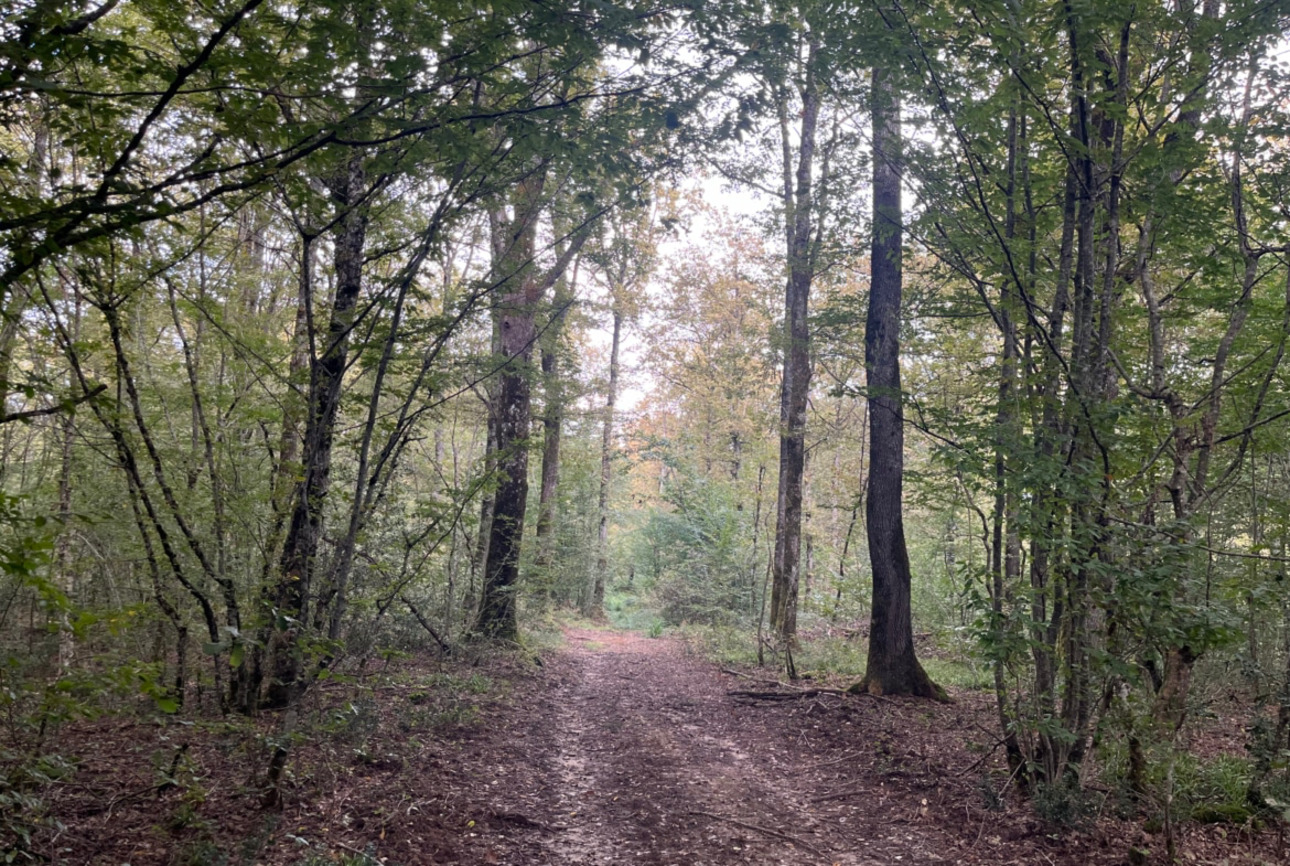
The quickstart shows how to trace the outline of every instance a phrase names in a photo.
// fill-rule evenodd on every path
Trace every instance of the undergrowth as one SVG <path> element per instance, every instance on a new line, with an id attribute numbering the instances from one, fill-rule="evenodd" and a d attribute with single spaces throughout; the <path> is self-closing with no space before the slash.
<path id="1" fill-rule="evenodd" d="M 653 637 L 661 636 L 665 628 L 665 623 L 661 615 L 647 598 L 627 588 L 610 591 L 606 596 L 605 608 L 610 622 L 614 627 L 622 630 L 640 632 Z"/>
<path id="2" fill-rule="evenodd" d="M 804 632 L 794 656 L 794 662 L 799 675 L 826 676 L 858 680 L 864 676 L 867 659 L 867 645 L 863 636 Z M 750 626 L 712 626 L 686 625 L 675 630 L 693 653 L 723 666 L 754 665 L 758 663 L 756 630 Z M 979 690 L 991 688 L 988 669 L 965 654 L 960 658 L 951 658 L 924 651 L 920 660 L 928 674 L 938 684 L 955 688 Z M 774 664 L 768 657 L 767 664 Z"/>

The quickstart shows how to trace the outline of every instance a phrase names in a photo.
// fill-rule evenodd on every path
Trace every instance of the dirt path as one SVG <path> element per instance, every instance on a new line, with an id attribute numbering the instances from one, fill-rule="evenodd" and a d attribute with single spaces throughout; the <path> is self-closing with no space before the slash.
<path id="1" fill-rule="evenodd" d="M 518 775 L 537 782 L 539 797 L 524 796 L 532 790 L 511 792 L 516 809 L 541 809 L 543 824 L 562 828 L 545 834 L 540 850 L 548 862 L 585 866 L 627 862 L 670 864 L 741 863 L 774 864 L 803 862 L 814 851 L 823 851 L 818 820 L 785 783 L 780 760 L 740 735 L 734 704 L 725 699 L 721 677 L 680 657 L 673 643 L 608 632 L 576 632 L 569 634 L 572 649 L 557 662 L 558 687 L 548 689 L 534 715 L 527 763 L 541 772 L 536 779 L 521 771 Z M 759 827 L 799 839 L 798 843 L 748 827 Z M 498 767 L 503 779 L 513 768 Z"/>
<path id="2" fill-rule="evenodd" d="M 419 866 L 642 864 L 648 866 L 955 864 L 959 866 L 1121 866 L 1132 848 L 1160 850 L 1163 842 L 1132 818 L 1117 818 L 1108 798 L 1095 825 L 1062 831 L 1039 820 L 1028 802 L 1006 793 L 1008 774 L 997 751 L 992 697 L 984 692 L 960 692 L 954 704 L 824 694 L 781 702 L 743 702 L 730 691 L 754 687 L 762 671 L 733 675 L 688 654 L 678 642 L 604 630 L 570 630 L 564 647 L 536 672 L 502 656 L 412 662 L 364 687 L 341 685 L 316 693 L 311 736 L 297 745 L 284 812 L 266 814 L 248 783 L 263 766 L 263 753 L 245 747 L 245 731 L 207 723 L 111 719 L 84 727 L 76 747 L 81 763 L 74 781 L 51 788 L 51 813 L 60 819 L 39 842 L 50 863 L 98 866 L 313 866 L 344 861 Z M 1261 864 L 1287 861 L 1277 835 L 1190 824 L 1184 829 L 1183 850 L 1196 863 Z M 171 767 L 159 786 L 157 768 Z"/>
<path id="3" fill-rule="evenodd" d="M 931 852 L 953 842 L 929 837 L 927 822 L 934 801 L 940 810 L 945 792 L 930 765 L 903 770 L 904 756 L 892 756 L 882 735 L 869 744 L 873 755 L 836 748 L 834 727 L 853 727 L 849 719 L 833 718 L 824 728 L 809 716 L 836 716 L 844 703 L 877 711 L 876 702 L 836 698 L 785 708 L 741 705 L 726 695 L 733 678 L 684 655 L 675 643 L 608 631 L 572 631 L 568 650 L 550 662 L 545 686 L 514 731 L 512 742 L 479 781 L 494 794 L 484 837 L 484 861 L 508 864 L 555 863 L 585 866 L 631 863 L 688 866 L 711 864 L 874 864 L 955 862 L 956 858 Z M 900 793 L 887 793 L 888 777 L 905 779 Z M 795 719 L 796 737 L 782 724 L 789 715 Z"/>
<path id="4" fill-rule="evenodd" d="M 1049 824 L 1037 817 L 1029 802 L 1013 795 L 998 744 L 993 697 L 985 692 L 960 692 L 949 706 L 921 700 L 826 694 L 783 702 L 745 701 L 729 692 L 754 688 L 765 671 L 734 675 L 686 653 L 679 642 L 605 630 L 569 630 L 567 648 L 548 660 L 546 668 L 474 748 L 482 761 L 466 793 L 480 819 L 455 857 L 427 862 L 446 863 L 690 866 L 809 864 L 852 866 L 943 864 L 969 866 L 1122 866 L 1132 850 L 1156 852 L 1147 861 L 1162 862 L 1163 840 L 1130 816 L 1117 817 L 1108 793 L 1095 822 L 1075 827 Z M 1271 833 L 1230 835 L 1224 827 L 1188 824 L 1179 841 L 1190 862 L 1237 864 L 1285 863 L 1282 843 Z"/>

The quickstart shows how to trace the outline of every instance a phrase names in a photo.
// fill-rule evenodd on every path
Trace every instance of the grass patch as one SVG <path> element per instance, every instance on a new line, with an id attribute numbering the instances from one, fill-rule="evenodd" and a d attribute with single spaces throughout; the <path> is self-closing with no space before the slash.
<path id="1" fill-rule="evenodd" d="M 421 678 L 418 687 L 405 693 L 406 704 L 398 711 L 398 726 L 405 733 L 473 728 L 482 722 L 484 706 L 501 699 L 506 691 L 506 683 L 478 672 L 437 672 Z"/>
<path id="2" fill-rule="evenodd" d="M 648 598 L 626 589 L 616 589 L 606 595 L 605 609 L 611 625 L 616 629 L 639 632 L 655 637 L 662 635 L 664 624 L 661 615 Z"/>
<path id="3" fill-rule="evenodd" d="M 1175 797 L 1185 814 L 1189 813 L 1193 819 L 1202 823 L 1244 823 L 1253 815 L 1246 796 L 1253 776 L 1249 759 L 1234 755 L 1219 755 L 1208 761 L 1203 761 L 1185 752 L 1175 758 Z"/>
<path id="4" fill-rule="evenodd" d="M 867 642 L 862 638 L 847 638 L 841 634 L 802 639 L 793 657 L 799 674 L 858 680 L 864 676 L 867 662 Z M 754 626 L 739 626 L 682 626 L 675 630 L 693 653 L 720 665 L 757 665 L 757 636 Z M 988 669 L 970 658 L 952 659 L 928 654 L 919 659 L 931 679 L 939 685 L 968 690 L 987 690 L 993 687 Z"/>
<path id="5" fill-rule="evenodd" d="M 1142 804 L 1149 809 L 1148 826 L 1163 826 L 1163 817 L 1158 811 L 1167 797 L 1171 797 L 1173 812 L 1177 820 L 1189 820 L 1202 824 L 1221 824 L 1240 825 L 1267 815 L 1248 800 L 1248 793 L 1253 777 L 1253 767 L 1250 759 L 1240 755 L 1224 754 L 1203 758 L 1184 752 L 1175 752 L 1170 759 L 1168 743 L 1157 743 L 1148 756 L 1146 783 L 1149 794 Z M 1104 775 L 1127 791 L 1128 756 L 1125 747 L 1118 743 L 1102 747 L 1105 764 Z M 1172 788 L 1168 776 L 1171 762 L 1173 771 Z"/>
<path id="6" fill-rule="evenodd" d="M 864 641 L 858 638 L 849 640 L 841 636 L 802 641 L 793 658 L 800 674 L 833 675 L 857 680 L 864 675 L 867 661 L 867 647 Z"/>
<path id="7" fill-rule="evenodd" d="M 427 687 L 452 693 L 480 695 L 489 693 L 494 689 L 495 683 L 492 678 L 478 673 L 473 673 L 468 676 L 449 673 L 437 673 L 426 677 L 423 681 Z M 408 696 L 411 700 L 416 694 Z"/>
<path id="8" fill-rule="evenodd" d="M 530 653 L 537 659 L 553 653 L 563 647 L 565 640 L 562 627 L 566 623 L 552 612 L 548 612 L 540 618 L 531 618 L 525 625 L 522 637 L 522 644 L 526 652 Z"/>
<path id="9" fill-rule="evenodd" d="M 686 625 L 678 627 L 675 631 L 682 639 L 688 650 L 696 655 L 721 665 L 757 665 L 757 639 L 755 630 L 726 626 L 702 626 Z"/>
<path id="10" fill-rule="evenodd" d="M 990 672 L 983 666 L 970 659 L 952 659 L 936 657 L 920 658 L 924 669 L 933 682 L 943 687 L 951 687 L 968 690 L 991 690 L 993 686 Z"/>

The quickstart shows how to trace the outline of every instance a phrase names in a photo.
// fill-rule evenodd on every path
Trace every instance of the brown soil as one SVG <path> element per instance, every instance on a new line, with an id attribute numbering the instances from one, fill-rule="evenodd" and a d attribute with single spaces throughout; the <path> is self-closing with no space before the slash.
<path id="1" fill-rule="evenodd" d="M 731 674 L 686 654 L 679 643 L 598 629 L 568 631 L 567 647 L 536 671 L 519 668 L 448 669 L 461 679 L 483 669 L 496 684 L 486 694 L 445 697 L 422 684 L 435 671 L 425 662 L 366 692 L 373 701 L 362 713 L 320 689 L 313 719 L 371 718 L 362 725 L 316 734 L 297 749 L 283 813 L 264 814 L 251 782 L 265 752 L 238 746 L 247 732 L 181 724 L 105 723 L 83 729 L 82 766 L 72 782 L 55 786 L 47 800 L 65 827 L 39 834 L 40 852 L 54 862 L 74 864 L 321 864 L 366 852 L 385 864 L 528 864 L 690 866 L 745 864 L 1122 864 L 1133 846 L 1153 851 L 1151 862 L 1163 862 L 1163 838 L 1105 815 L 1086 830 L 1057 832 L 1007 791 L 994 803 L 984 786 L 1000 791 L 1006 782 L 991 726 L 988 696 L 960 693 L 955 704 L 828 694 L 776 702 L 735 698 L 727 692 L 778 687 L 758 683 L 759 672 Z M 1187 827 L 1181 844 L 1191 863 L 1285 863 L 1276 832 L 1229 827 Z M 156 787 L 172 765 L 176 786 Z"/>

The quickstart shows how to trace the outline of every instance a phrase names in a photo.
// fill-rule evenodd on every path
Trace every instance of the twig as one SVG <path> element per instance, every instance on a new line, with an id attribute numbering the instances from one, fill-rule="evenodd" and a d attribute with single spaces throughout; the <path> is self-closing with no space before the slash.
<path id="1" fill-rule="evenodd" d="M 781 681 L 765 677 L 761 677 L 728 668 L 720 668 L 720 672 L 730 675 L 756 682 L 768 684 L 782 685 Z"/>
<path id="2" fill-rule="evenodd" d="M 966 775 L 979 767 L 987 761 L 997 750 L 999 746 L 1005 742 L 1006 738 L 999 740 L 985 752 L 984 752 L 979 759 L 963 770 L 955 774 L 958 777 Z"/>
<path id="3" fill-rule="evenodd" d="M 981 839 L 983 834 L 987 818 L 988 817 L 984 815 L 975 840 L 968 850 L 974 849 Z"/>
<path id="4" fill-rule="evenodd" d="M 121 804 L 147 795 L 155 792 L 159 794 L 174 783 L 167 781 L 152 785 L 114 797 L 106 804 L 86 812 L 80 812 L 81 817 L 97 815 L 106 812 L 110 816 L 115 807 Z"/>
<path id="5" fill-rule="evenodd" d="M 860 793 L 865 790 L 865 786 L 857 786 L 810 798 L 809 802 L 814 803 L 824 802 L 835 799 L 840 799 L 853 794 Z"/>
<path id="6" fill-rule="evenodd" d="M 845 761 L 854 757 L 858 754 L 853 751 L 845 754 L 841 757 L 831 760 L 808 765 L 801 767 L 800 770 L 812 770 L 834 765 Z"/>
<path id="7" fill-rule="evenodd" d="M 106 390 L 108 386 L 100 384 L 80 396 L 69 398 L 55 405 L 39 409 L 0 414 L 0 424 L 5 424 L 16 421 L 29 421 L 37 418 L 55 414 L 66 411 L 79 404 L 93 399 Z"/>
<path id="8" fill-rule="evenodd" d="M 437 632 L 411 600 L 405 595 L 401 595 L 400 598 L 420 624 L 439 645 L 442 651 L 446 655 L 451 654 L 451 647 Z"/>
<path id="9" fill-rule="evenodd" d="M 778 831 L 743 822 L 727 816 L 703 811 L 691 811 L 689 815 L 700 816 L 722 821 L 749 830 L 784 840 L 801 847 L 820 857 L 826 857 L 821 851 L 797 837 Z"/>
<path id="10" fill-rule="evenodd" d="M 494 819 L 511 823 L 520 826 L 538 829 L 549 833 L 568 829 L 563 825 L 550 825 L 518 813 L 493 809 L 490 814 Z"/>
<path id="11" fill-rule="evenodd" d="M 742 697 L 754 699 L 775 700 L 797 700 L 817 697 L 821 695 L 833 695 L 845 697 L 848 693 L 844 690 L 840 689 L 821 687 L 806 689 L 797 689 L 781 682 L 775 682 L 785 690 L 775 691 L 727 690 L 727 696 Z"/>

